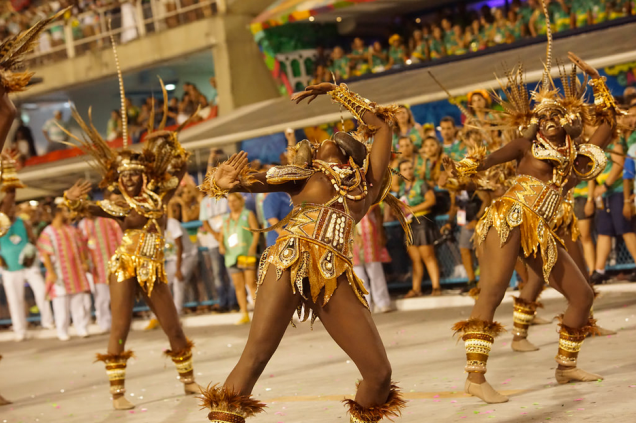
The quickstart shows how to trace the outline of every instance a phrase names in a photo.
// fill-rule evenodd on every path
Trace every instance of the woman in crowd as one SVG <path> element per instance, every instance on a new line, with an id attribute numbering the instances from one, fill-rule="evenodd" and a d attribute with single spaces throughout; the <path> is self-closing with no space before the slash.
<path id="1" fill-rule="evenodd" d="M 407 60 L 407 52 L 401 36 L 397 34 L 393 34 L 389 39 L 390 48 L 388 53 L 389 59 L 387 66 L 387 69 L 394 67 L 401 67 L 405 65 Z"/>
<path id="2" fill-rule="evenodd" d="M 422 145 L 423 134 L 421 125 L 416 122 L 415 121 L 409 108 L 405 105 L 400 105 L 398 110 L 394 117 L 393 134 L 393 149 L 398 148 L 399 139 L 402 137 L 409 137 L 417 151 L 420 149 Z"/>
<path id="3" fill-rule="evenodd" d="M 437 59 L 443 57 L 447 55 L 446 47 L 444 42 L 442 29 L 439 26 L 435 25 L 432 30 L 432 35 L 431 39 L 429 43 L 429 55 L 430 59 Z"/>
<path id="4" fill-rule="evenodd" d="M 428 47 L 427 42 L 424 38 L 422 30 L 415 30 L 409 43 L 410 44 L 411 58 L 412 62 L 417 63 L 426 61 L 428 57 Z"/>
<path id="5" fill-rule="evenodd" d="M 436 185 L 442 168 L 442 156 L 443 150 L 441 145 L 435 136 L 429 136 L 424 139 L 420 154 L 423 160 L 423 165 L 420 169 L 419 177 L 427 182 L 431 188 Z"/>
<path id="6" fill-rule="evenodd" d="M 388 63 L 388 55 L 385 49 L 384 50 L 380 41 L 375 41 L 369 49 L 368 58 L 369 65 L 373 73 L 381 72 L 385 70 Z"/>
<path id="7" fill-rule="evenodd" d="M 250 322 L 247 305 L 246 285 L 253 301 L 256 297 L 256 266 L 259 237 L 253 234 L 251 230 L 259 229 L 258 223 L 254 213 L 245 208 L 245 199 L 238 193 L 233 193 L 228 196 L 228 205 L 230 212 L 224 220 L 219 246 L 220 252 L 225 258 L 225 265 L 234 285 L 238 302 L 242 316 L 236 324 L 246 324 Z"/>
<path id="8" fill-rule="evenodd" d="M 413 167 L 415 174 L 419 175 L 424 165 L 424 159 L 418 154 L 410 137 L 404 136 L 399 138 L 398 149 L 398 153 L 390 166 L 397 171 L 401 161 L 410 161 Z M 400 177 L 396 174 L 392 174 L 392 186 L 391 190 L 394 192 L 398 192 L 400 188 Z"/>
<path id="9" fill-rule="evenodd" d="M 350 59 L 344 54 L 344 50 L 339 46 L 335 46 L 331 54 L 332 62 L 330 69 L 337 80 L 341 80 L 349 78 L 350 66 Z"/>
<path id="10" fill-rule="evenodd" d="M 111 110 L 111 116 L 107 124 L 107 141 L 112 141 L 122 136 L 122 123 L 121 116 L 119 110 Z"/>
<path id="11" fill-rule="evenodd" d="M 435 254 L 434 243 L 438 236 L 437 230 L 433 218 L 429 216 L 432 208 L 436 202 L 435 194 L 429 187 L 426 181 L 416 176 L 412 162 L 408 160 L 402 160 L 399 164 L 399 171 L 405 180 L 400 184 L 399 199 L 409 206 L 413 214 L 411 222 L 411 229 L 413 233 L 413 244 L 408 246 L 407 250 L 412 262 L 412 289 L 406 294 L 405 298 L 413 298 L 422 296 L 421 286 L 425 266 L 432 283 L 432 295 L 441 295 L 439 264 Z"/>

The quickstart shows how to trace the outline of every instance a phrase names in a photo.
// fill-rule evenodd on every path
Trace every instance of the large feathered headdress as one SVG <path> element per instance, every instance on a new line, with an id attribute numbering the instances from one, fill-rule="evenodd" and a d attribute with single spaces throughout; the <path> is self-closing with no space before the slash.
<path id="1" fill-rule="evenodd" d="M 7 92 L 17 92 L 24 91 L 29 83 L 34 73 L 28 71 L 14 72 L 15 69 L 20 67 L 25 56 L 32 51 L 37 43 L 40 34 L 46 27 L 51 22 L 59 18 L 71 8 L 69 7 L 58 12 L 50 17 L 40 21 L 30 28 L 8 38 L 0 44 L 0 84 L 5 88 Z"/>
<path id="2" fill-rule="evenodd" d="M 189 122 L 193 115 L 173 131 L 165 130 L 168 111 L 168 96 L 163 81 L 159 78 L 163 94 L 163 116 L 158 128 L 154 128 L 155 115 L 154 98 L 148 122 L 146 141 L 141 152 L 135 151 L 128 148 L 128 124 L 125 93 L 122 74 L 114 39 L 111 32 L 111 40 L 116 66 L 120 92 L 123 145 L 123 150 L 115 150 L 103 139 L 92 123 L 91 109 L 88 110 L 89 123 L 83 120 L 75 108 L 72 108 L 72 115 L 82 130 L 82 138 L 77 137 L 62 127 L 61 128 L 78 143 L 78 147 L 95 159 L 91 164 L 102 176 L 102 180 L 99 184 L 100 188 L 116 189 L 121 173 L 128 171 L 142 171 L 148 180 L 148 188 L 152 190 L 171 189 L 177 187 L 172 174 L 176 172 L 185 166 L 189 153 L 183 149 L 178 140 L 178 134 Z"/>

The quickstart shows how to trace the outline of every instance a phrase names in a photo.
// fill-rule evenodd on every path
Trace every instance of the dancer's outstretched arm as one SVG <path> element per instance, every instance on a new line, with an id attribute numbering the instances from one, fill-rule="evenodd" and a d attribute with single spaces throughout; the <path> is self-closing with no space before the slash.
<path id="1" fill-rule="evenodd" d="M 475 165 L 473 169 L 471 169 L 473 173 L 486 170 L 494 166 L 514 160 L 518 160 L 522 158 L 526 151 L 531 147 L 532 141 L 524 138 L 519 138 L 514 140 L 487 156 L 482 160 L 476 160 L 469 157 L 459 162 L 460 166 L 457 166 L 455 162 L 448 156 L 443 156 L 442 163 L 446 171 L 455 177 L 460 176 L 462 166 L 464 161 L 469 160 Z"/>
<path id="2" fill-rule="evenodd" d="M 115 219 L 117 218 L 107 213 L 96 203 L 85 199 L 92 190 L 92 185 L 90 182 L 79 179 L 72 187 L 65 191 L 64 196 L 68 206 L 73 211 L 78 210 L 81 206 L 81 211 L 82 213 L 97 217 L 111 218 Z"/>

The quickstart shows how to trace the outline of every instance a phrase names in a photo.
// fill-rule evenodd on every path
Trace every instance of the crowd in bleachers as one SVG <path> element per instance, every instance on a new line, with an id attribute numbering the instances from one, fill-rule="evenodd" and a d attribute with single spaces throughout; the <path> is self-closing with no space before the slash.
<path id="1" fill-rule="evenodd" d="M 522 38 L 534 37 L 546 34 L 547 24 L 539 0 L 511 0 L 509 7 L 492 8 L 485 4 L 478 10 L 469 10 L 463 2 L 451 10 L 445 9 L 433 18 L 425 17 L 416 19 L 417 28 L 408 32 L 397 33 L 384 40 L 364 40 L 358 37 L 354 39 L 349 48 L 337 44 L 328 56 L 322 47 L 318 49 L 318 57 L 314 71 L 314 81 L 332 81 L 332 73 L 339 80 L 438 59 L 449 56 L 456 56 L 489 48 L 497 45 L 513 43 Z M 636 6 L 632 0 L 546 0 L 554 33 L 596 24 L 636 14 Z"/>
<path id="2" fill-rule="evenodd" d="M 35 50 L 38 55 L 37 63 L 46 63 L 50 61 L 66 58 L 66 49 L 62 47 L 67 37 L 66 26 L 70 26 L 70 34 L 74 40 L 91 39 L 76 48 L 80 52 L 109 46 L 109 41 L 97 36 L 107 32 L 109 19 L 112 23 L 112 28 L 118 32 L 118 41 L 123 44 L 139 37 L 138 28 L 143 20 L 150 20 L 146 27 L 146 31 L 157 31 L 156 25 L 167 28 L 194 21 L 213 14 L 215 6 L 212 2 L 206 2 L 199 7 L 195 6 L 205 2 L 198 0 L 180 0 L 179 5 L 186 10 L 178 12 L 176 0 L 28 0 L 17 2 L 6 1 L 0 2 L 0 41 L 29 28 L 39 21 L 68 7 L 72 6 L 62 19 L 52 23 L 41 35 Z M 158 13 L 158 19 L 153 19 L 153 13 Z"/>

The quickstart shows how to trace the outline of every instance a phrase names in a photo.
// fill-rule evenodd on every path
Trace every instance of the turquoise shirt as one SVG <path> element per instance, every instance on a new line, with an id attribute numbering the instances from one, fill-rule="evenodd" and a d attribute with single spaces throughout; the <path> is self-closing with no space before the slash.
<path id="1" fill-rule="evenodd" d="M 25 268 L 19 262 L 19 256 L 26 245 L 29 241 L 27 232 L 23 221 L 18 217 L 10 228 L 6 235 L 0 238 L 0 252 L 7 265 L 7 269 L 10 271 L 18 271 Z"/>

